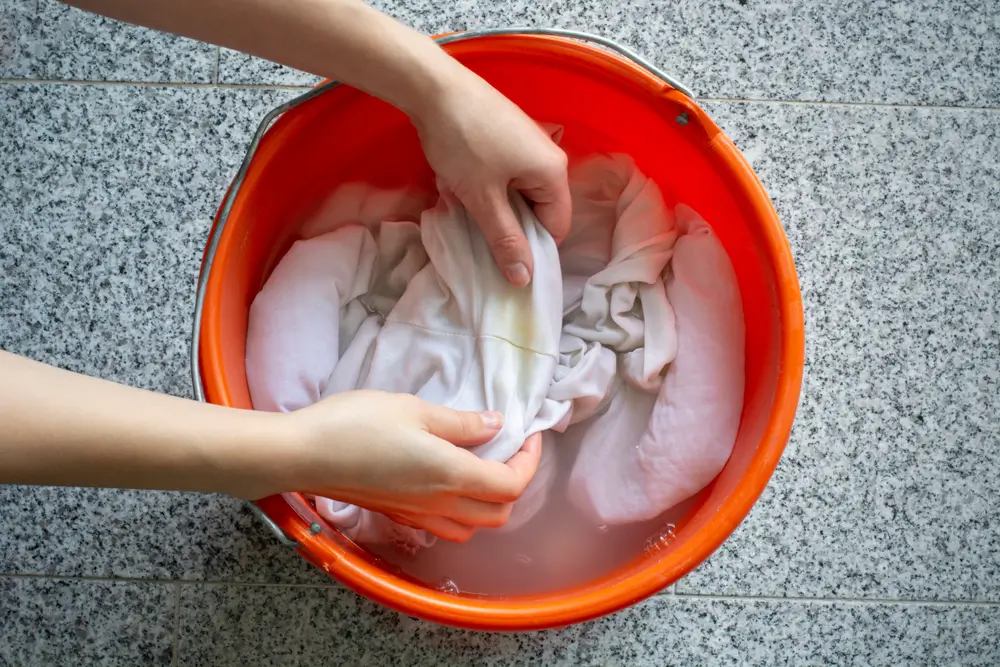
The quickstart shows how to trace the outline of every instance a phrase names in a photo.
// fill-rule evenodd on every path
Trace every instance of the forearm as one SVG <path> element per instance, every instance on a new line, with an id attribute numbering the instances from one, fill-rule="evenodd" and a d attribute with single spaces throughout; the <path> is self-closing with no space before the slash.
<path id="1" fill-rule="evenodd" d="M 283 445 L 282 415 L 229 409 L 149 392 L 57 369 L 0 351 L 0 483 L 186 490 L 229 493 L 247 497 L 255 496 L 255 489 L 265 486 L 263 477 L 279 474 L 271 460 Z"/>
<path id="2" fill-rule="evenodd" d="M 452 80 L 470 75 L 427 38 L 358 0 L 67 0 L 70 4 L 125 21 L 236 49 L 312 73 L 350 84 L 395 105 L 411 115 L 419 115 L 445 91 L 450 89 Z"/>

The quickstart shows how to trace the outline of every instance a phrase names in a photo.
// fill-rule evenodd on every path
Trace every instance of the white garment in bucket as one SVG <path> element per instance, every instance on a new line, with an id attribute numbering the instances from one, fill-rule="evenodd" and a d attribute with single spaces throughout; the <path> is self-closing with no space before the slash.
<path id="1" fill-rule="evenodd" d="M 369 389 L 409 394 L 458 410 L 495 410 L 504 414 L 504 427 L 492 441 L 470 450 L 481 457 L 504 462 L 520 449 L 527 436 L 549 429 L 562 419 L 570 405 L 545 398 L 559 358 L 562 288 L 555 243 L 519 195 L 511 195 L 511 204 L 522 224 L 537 264 L 530 287 L 522 289 L 511 286 L 496 267 L 487 242 L 459 203 L 443 196 L 436 206 L 424 212 L 419 226 L 411 222 L 385 222 L 373 231 L 360 225 L 325 224 L 333 229 L 316 238 L 296 242 L 276 268 L 251 307 L 247 343 L 247 374 L 254 408 L 285 411 L 301 408 L 339 391 Z M 433 541 L 421 531 L 396 526 L 348 504 L 325 500 L 317 504 L 321 514 L 351 538 L 360 541 L 391 541 L 402 547 L 426 546 Z M 369 197 L 400 197 L 369 190 Z M 523 503 L 516 515 L 528 518 Z"/>
<path id="2" fill-rule="evenodd" d="M 621 524 L 651 519 L 697 493 L 717 475 L 729 458 L 737 434 L 743 402 L 744 380 L 744 321 L 736 276 L 724 248 L 706 223 L 690 207 L 677 206 L 678 227 L 685 233 L 676 242 L 665 292 L 676 319 L 676 354 L 658 391 L 652 384 L 628 383 L 614 398 L 606 413 L 593 420 L 585 434 L 569 482 L 569 494 L 575 505 L 600 524 Z"/>
<path id="3" fill-rule="evenodd" d="M 589 420 L 567 489 L 574 504 L 600 524 L 635 521 L 654 516 L 703 487 L 724 465 L 732 446 L 742 404 L 742 317 L 735 277 L 719 242 L 692 210 L 667 208 L 657 187 L 626 157 L 597 156 L 572 169 L 573 229 L 559 251 L 518 194 L 510 199 L 534 255 L 535 275 L 528 289 L 511 288 L 496 267 L 484 238 L 460 204 L 444 196 L 415 223 L 414 212 L 425 200 L 418 192 L 381 192 L 355 183 L 338 191 L 306 229 L 320 236 L 297 242 L 281 261 L 251 308 L 247 344 L 247 376 L 256 409 L 294 410 L 341 391 L 364 388 L 410 393 L 457 410 L 501 410 L 505 426 L 494 440 L 473 450 L 480 456 L 503 462 L 515 453 L 529 434 L 545 431 L 540 471 L 516 505 L 506 530 L 517 530 L 543 506 L 555 480 L 553 449 L 567 425 Z M 317 511 L 352 539 L 364 543 L 391 542 L 407 550 L 430 545 L 434 538 L 361 508 L 316 497 Z M 697 327 L 729 326 L 729 336 L 700 338 Z M 704 430 L 701 419 L 719 420 L 719 428 Z M 674 256 L 690 246 L 686 261 Z M 713 308 L 700 310 L 706 294 Z"/>

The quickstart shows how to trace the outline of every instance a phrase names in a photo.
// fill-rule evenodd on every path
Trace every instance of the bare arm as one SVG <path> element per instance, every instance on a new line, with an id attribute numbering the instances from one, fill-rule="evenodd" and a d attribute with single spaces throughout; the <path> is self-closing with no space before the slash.
<path id="1" fill-rule="evenodd" d="M 370 392 L 347 392 L 295 413 L 283 414 L 236 410 L 153 393 L 65 371 L 0 351 L 0 483 L 109 487 L 220 492 L 251 499 L 287 491 L 308 491 L 386 512 L 448 539 L 467 539 L 475 526 L 501 526 L 510 514 L 510 502 L 519 496 L 537 469 L 540 443 L 536 438 L 507 464 L 479 460 L 463 447 L 487 442 L 501 428 L 501 416 L 459 412 L 422 402 L 414 397 Z M 386 424 L 385 413 L 397 416 Z"/>
<path id="2" fill-rule="evenodd" d="M 565 156 L 533 121 L 485 82 L 445 54 L 431 40 L 357 0 L 69 0 L 71 4 L 123 20 L 230 47 L 353 85 L 406 111 L 418 130 L 431 167 L 471 212 L 491 244 L 496 261 L 514 285 L 528 284 L 534 263 L 522 231 L 507 202 L 507 189 L 513 186 L 535 203 L 535 214 L 558 241 L 569 232 L 570 205 Z"/>
<path id="3" fill-rule="evenodd" d="M 0 483 L 95 486 L 225 492 L 240 495 L 263 480 L 255 460 L 263 462 L 265 453 L 278 442 L 280 415 L 234 410 L 144 391 L 58 369 L 0 351 Z"/>
<path id="4" fill-rule="evenodd" d="M 220 408 L 130 388 L 52 368 L 0 351 L 0 483 L 79 485 L 223 492 L 250 499 L 290 490 L 309 491 L 383 511 L 448 539 L 466 539 L 475 526 L 501 525 L 538 465 L 540 441 L 534 437 L 507 465 L 479 460 L 463 447 L 488 441 L 499 429 L 500 416 L 456 412 L 406 396 L 350 391 L 286 416 Z M 235 48 L 354 85 L 403 109 L 416 125 L 431 166 L 480 223 L 499 264 L 516 285 L 529 282 L 532 263 L 526 240 L 507 203 L 507 188 L 521 188 L 535 203 L 538 217 L 558 239 L 568 231 L 570 213 L 565 156 L 522 111 L 419 34 L 355 0 L 74 0 L 71 4 L 123 20 Z M 385 413 L 398 418 L 386 424 Z"/>
<path id="5" fill-rule="evenodd" d="M 425 107 L 472 76 L 425 37 L 358 0 L 141 0 L 68 0 L 68 4 L 132 23 L 239 50 L 321 76 L 336 79 L 362 89 L 413 115 L 432 113 Z"/>

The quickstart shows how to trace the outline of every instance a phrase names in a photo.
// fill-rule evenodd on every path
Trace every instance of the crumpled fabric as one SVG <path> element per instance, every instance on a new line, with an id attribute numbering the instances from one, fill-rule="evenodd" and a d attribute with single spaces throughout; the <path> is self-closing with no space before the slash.
<path id="1" fill-rule="evenodd" d="M 521 448 L 527 436 L 555 426 L 569 407 L 545 398 L 558 360 L 561 315 L 561 278 L 556 245 L 520 195 L 511 194 L 510 203 L 522 223 L 537 265 L 531 285 L 521 290 L 510 285 L 496 267 L 487 242 L 460 203 L 448 196 L 421 214 L 420 222 L 385 221 L 377 227 L 320 220 L 313 229 L 332 229 L 315 238 L 296 242 L 281 261 L 250 308 L 247 344 L 247 377 L 255 409 L 293 411 L 341 391 L 364 389 L 413 394 L 425 400 L 459 410 L 496 410 L 504 415 L 504 426 L 494 439 L 470 450 L 482 458 L 505 462 Z M 363 542 L 390 541 L 404 548 L 428 546 L 434 541 L 422 531 L 388 524 L 360 508 L 325 500 L 317 504 L 321 514 L 351 538 Z M 400 201 L 399 195 L 368 191 L 367 196 Z M 332 202 L 325 210 L 342 210 L 347 206 Z M 351 187 L 348 196 L 357 197 L 360 190 Z M 386 208 L 372 203 L 358 208 Z"/>
<path id="2" fill-rule="evenodd" d="M 247 343 L 247 376 L 254 408 L 290 412 L 342 391 L 368 389 L 406 393 L 459 410 L 497 410 L 505 415 L 504 427 L 492 441 L 471 450 L 482 458 L 506 462 L 533 433 L 543 432 L 543 457 L 537 474 L 516 504 L 505 530 L 517 530 L 543 507 L 557 477 L 553 454 L 561 432 L 572 424 L 588 421 L 566 490 L 575 506 L 601 524 L 632 522 L 655 516 L 704 487 L 725 464 L 736 436 L 743 393 L 743 321 L 736 278 L 725 252 L 710 228 L 687 207 L 668 208 L 658 188 L 625 156 L 594 156 L 571 170 L 573 230 L 559 249 L 518 193 L 509 199 L 533 252 L 535 269 L 532 283 L 524 289 L 512 288 L 495 265 L 486 240 L 461 204 L 445 192 L 429 209 L 426 196 L 410 191 L 383 192 L 355 183 L 340 189 L 303 230 L 309 237 L 296 242 L 276 267 L 250 309 Z M 431 546 L 435 539 L 422 531 L 398 525 L 380 514 L 317 496 L 317 511 L 348 537 L 362 543 L 392 543 L 405 551 Z"/>
<path id="3" fill-rule="evenodd" d="M 573 230 L 559 251 L 564 277 L 564 320 L 561 352 L 576 355 L 576 363 L 562 363 L 550 391 L 561 389 L 562 374 L 572 379 L 570 390 L 557 393 L 560 398 L 585 388 L 574 402 L 575 422 L 595 416 L 587 425 L 569 478 L 568 492 L 575 506 L 599 525 L 630 523 L 653 518 L 703 489 L 728 461 L 738 430 L 744 391 L 744 321 L 736 275 L 722 245 L 709 226 L 690 208 L 681 204 L 672 210 L 665 205 L 658 187 L 623 157 L 597 157 L 585 162 L 570 174 L 574 211 Z"/>

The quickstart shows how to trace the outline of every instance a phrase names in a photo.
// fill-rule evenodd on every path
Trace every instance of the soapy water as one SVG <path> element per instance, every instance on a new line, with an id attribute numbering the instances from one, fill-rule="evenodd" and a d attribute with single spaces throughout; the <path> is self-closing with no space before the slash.
<path id="1" fill-rule="evenodd" d="M 406 574 L 442 592 L 502 596 L 543 594 L 588 583 L 613 572 L 644 554 L 651 557 L 664 552 L 674 540 L 676 526 L 692 505 L 690 501 L 649 521 L 625 525 L 597 525 L 573 506 L 566 494 L 567 480 L 575 455 L 570 446 L 557 454 L 558 475 L 545 505 L 531 521 L 512 533 L 480 528 L 468 542 L 460 544 L 440 540 L 433 547 L 412 552 L 401 552 L 391 545 L 367 546 L 390 570 L 394 566 Z"/>
<path id="2" fill-rule="evenodd" d="M 460 590 L 455 582 L 447 578 L 445 578 L 434 587 L 441 592 L 452 594 L 458 594 Z"/>
<path id="3" fill-rule="evenodd" d="M 666 548 L 674 539 L 676 526 L 672 523 L 668 523 L 657 533 L 647 538 L 644 544 L 644 552 L 648 555 L 652 555 L 658 553 Z"/>

